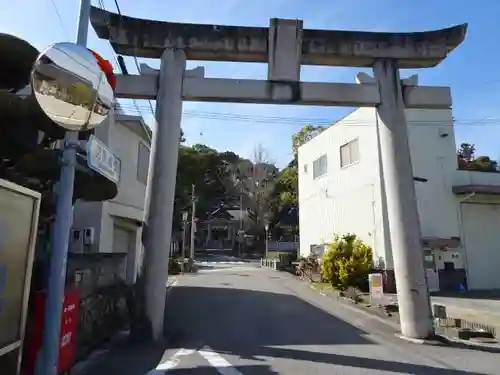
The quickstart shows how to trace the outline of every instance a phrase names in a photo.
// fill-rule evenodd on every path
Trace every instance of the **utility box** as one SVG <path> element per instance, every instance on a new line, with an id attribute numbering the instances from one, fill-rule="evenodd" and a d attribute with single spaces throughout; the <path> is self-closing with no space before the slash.
<path id="1" fill-rule="evenodd" d="M 4 180 L 0 179 L 0 374 L 5 375 L 19 375 L 22 349 L 30 289 L 31 275 L 37 232 L 41 194 Z"/>

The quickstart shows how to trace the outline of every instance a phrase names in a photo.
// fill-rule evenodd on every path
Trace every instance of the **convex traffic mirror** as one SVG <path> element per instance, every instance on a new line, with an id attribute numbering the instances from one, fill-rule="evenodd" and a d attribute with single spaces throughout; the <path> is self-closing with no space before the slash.
<path id="1" fill-rule="evenodd" d="M 55 44 L 39 55 L 33 66 L 31 77 L 31 84 L 34 96 L 43 112 L 54 122 L 65 129 L 78 132 L 90 130 L 100 125 L 107 117 L 113 105 L 114 93 L 106 74 L 101 68 L 95 55 L 86 47 L 72 43 L 65 42 Z"/>

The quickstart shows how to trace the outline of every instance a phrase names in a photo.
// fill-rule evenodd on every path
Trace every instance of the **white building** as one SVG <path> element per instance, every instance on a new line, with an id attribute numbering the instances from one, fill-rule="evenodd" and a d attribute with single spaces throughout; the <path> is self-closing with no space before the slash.
<path id="1" fill-rule="evenodd" d="M 71 238 L 70 251 L 74 253 L 106 253 L 123 254 L 126 260 L 123 265 L 122 276 L 126 277 L 128 282 L 133 282 L 137 271 L 139 257 L 142 246 L 141 242 L 144 204 L 148 172 L 151 140 L 151 132 L 140 116 L 132 116 L 117 113 L 95 130 L 95 136 L 106 145 L 109 150 L 120 159 L 120 176 L 118 186 L 118 194 L 114 199 L 102 202 L 75 202 L 73 229 L 80 233 L 81 238 Z"/>
<path id="2" fill-rule="evenodd" d="M 497 249 L 500 245 L 500 174 L 458 170 L 454 130 L 451 110 L 435 110 L 411 109 L 406 112 L 414 176 L 427 181 L 415 182 L 417 201 L 430 288 L 444 290 L 457 289 L 461 284 L 471 289 L 485 289 L 500 288 L 500 253 Z M 374 108 L 360 108 L 351 113 L 301 147 L 298 153 L 299 173 L 300 241 L 300 255 L 307 255 L 314 248 L 330 241 L 335 233 L 355 233 L 373 248 L 376 263 L 386 270 L 386 288 L 394 291 L 394 280 L 392 254 L 382 181 L 378 142 L 375 124 L 379 119 Z"/>

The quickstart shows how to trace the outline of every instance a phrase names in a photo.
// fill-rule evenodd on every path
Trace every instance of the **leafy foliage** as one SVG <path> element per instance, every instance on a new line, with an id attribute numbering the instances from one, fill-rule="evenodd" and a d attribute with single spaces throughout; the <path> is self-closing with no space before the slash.
<path id="1" fill-rule="evenodd" d="M 336 288 L 343 290 L 351 286 L 356 287 L 365 283 L 372 266 L 373 260 L 372 249 L 364 243 L 353 234 L 345 234 L 341 236 L 336 235 L 333 242 L 328 245 L 321 262 L 321 275 L 323 280 L 330 283 Z"/>
<path id="2" fill-rule="evenodd" d="M 228 177 L 225 163 L 219 153 L 215 150 L 203 145 L 196 145 L 192 147 L 180 146 L 176 187 L 175 204 L 175 217 L 174 224 L 179 225 L 180 223 L 181 212 L 191 205 L 191 188 L 194 183 L 196 192 L 198 212 L 204 212 L 210 209 L 214 200 L 218 197 L 223 197 L 226 193 L 225 181 Z"/>
<path id="3" fill-rule="evenodd" d="M 485 172 L 498 172 L 498 163 L 487 156 L 475 156 L 476 150 L 475 145 L 467 143 L 462 143 L 457 151 L 458 165 L 459 169 L 466 170 Z"/>
<path id="4" fill-rule="evenodd" d="M 292 137 L 292 151 L 296 158 L 298 152 L 298 148 L 305 143 L 312 139 L 317 135 L 326 129 L 325 127 L 321 126 L 305 125 L 299 132 L 295 133 Z"/>

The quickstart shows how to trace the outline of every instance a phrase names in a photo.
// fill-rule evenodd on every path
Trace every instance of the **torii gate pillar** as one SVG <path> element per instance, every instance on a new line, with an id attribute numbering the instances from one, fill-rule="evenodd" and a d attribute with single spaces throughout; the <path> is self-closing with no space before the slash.
<path id="1" fill-rule="evenodd" d="M 421 230 L 417 205 L 413 172 L 408 141 L 408 129 L 406 121 L 402 85 L 396 60 L 378 60 L 373 65 L 374 76 L 379 89 L 381 100 L 377 108 L 377 129 L 381 160 L 386 203 L 392 253 L 395 277 L 397 285 L 398 304 L 400 308 L 400 323 L 402 335 L 413 338 L 426 338 L 434 335 L 431 307 L 423 261 L 423 255 L 421 241 Z"/>
<path id="2" fill-rule="evenodd" d="M 167 48 L 162 55 L 157 96 L 156 121 L 156 127 L 153 131 L 150 168 L 149 169 L 145 208 L 145 220 L 146 224 L 144 238 L 146 270 L 146 294 L 145 303 L 146 315 L 151 323 L 151 331 L 154 340 L 159 340 L 163 334 L 163 328 L 171 237 L 178 158 L 181 130 L 182 102 L 182 85 L 186 63 L 186 56 L 183 50 Z"/>

